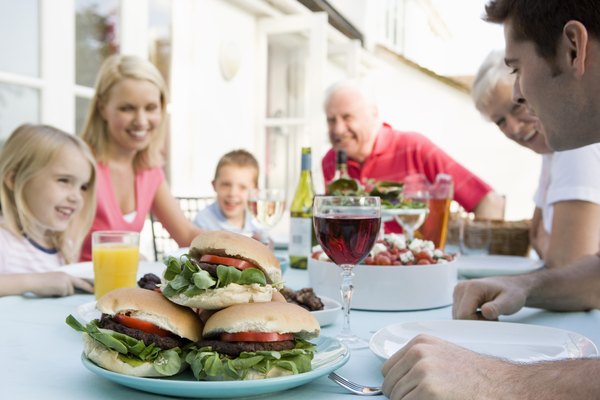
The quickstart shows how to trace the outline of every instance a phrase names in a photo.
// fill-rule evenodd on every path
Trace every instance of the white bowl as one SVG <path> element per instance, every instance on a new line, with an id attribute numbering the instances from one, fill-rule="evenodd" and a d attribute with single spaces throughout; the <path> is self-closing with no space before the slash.
<path id="1" fill-rule="evenodd" d="M 353 279 L 354 290 L 351 305 L 351 309 L 386 311 L 402 311 L 438 308 L 452 304 L 452 298 L 454 287 L 457 282 L 457 271 L 455 262 L 441 264 L 406 266 L 381 266 L 359 265 L 354 268 L 355 275 Z M 340 270 L 334 263 L 309 259 L 308 268 L 310 285 L 317 294 L 341 301 L 340 288 L 341 279 Z"/>
<path id="2" fill-rule="evenodd" d="M 311 311 L 311 313 L 318 321 L 321 327 L 329 325 L 334 323 L 342 314 L 341 309 L 341 304 L 339 301 L 323 296 L 319 296 L 324 306 L 323 310 Z"/>

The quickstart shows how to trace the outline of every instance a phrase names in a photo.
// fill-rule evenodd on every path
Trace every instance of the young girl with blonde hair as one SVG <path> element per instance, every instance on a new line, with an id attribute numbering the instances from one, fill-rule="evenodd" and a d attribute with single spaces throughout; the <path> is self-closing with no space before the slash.
<path id="1" fill-rule="evenodd" d="M 177 201 L 171 193 L 162 168 L 163 164 L 162 150 L 164 145 L 167 123 L 166 113 L 167 95 L 166 84 L 156 67 L 148 61 L 139 57 L 124 55 L 114 55 L 105 60 L 99 72 L 93 97 L 81 137 L 89 144 L 97 160 L 98 183 L 96 216 L 91 231 L 116 229 L 120 230 L 141 231 L 149 212 L 153 213 L 180 246 L 189 246 L 192 240 L 201 230 L 185 217 Z M 84 242 L 81 260 L 91 260 L 90 234 Z"/>
<path id="2" fill-rule="evenodd" d="M 79 138 L 52 127 L 43 125 L 22 125 L 14 131 L 4 145 L 0 154 L 0 175 L 2 179 L 0 190 L 0 295 L 10 295 L 30 292 L 42 296 L 70 295 L 74 293 L 75 288 L 90 292 L 94 289 L 87 281 L 54 271 L 61 265 L 77 261 L 82 240 L 91 225 L 95 208 L 95 161 L 87 145 Z"/>

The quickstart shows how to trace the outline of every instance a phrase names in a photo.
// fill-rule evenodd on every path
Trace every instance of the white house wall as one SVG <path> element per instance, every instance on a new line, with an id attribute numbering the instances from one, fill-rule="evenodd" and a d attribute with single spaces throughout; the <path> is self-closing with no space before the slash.
<path id="1" fill-rule="evenodd" d="M 213 193 L 210 184 L 218 158 L 226 152 L 235 148 L 244 148 L 260 154 L 255 137 L 256 116 L 254 100 L 257 96 L 256 45 L 256 17 L 231 3 L 218 0 L 181 0 L 174 3 L 174 38 L 172 87 L 178 102 L 172 106 L 173 130 L 171 136 L 171 182 L 175 195 L 205 195 Z M 369 74 L 369 78 L 375 85 L 382 118 L 398 129 L 418 131 L 429 137 L 459 161 L 479 175 L 508 198 L 506 216 L 511 219 L 530 217 L 533 206 L 532 197 L 536 185 L 540 162 L 539 157 L 504 138 L 494 125 L 483 120 L 473 106 L 468 95 L 402 62 L 387 60 Z M 218 62 L 219 47 L 222 41 L 234 41 L 243 54 L 239 73 L 230 81 L 225 81 L 220 72 Z M 330 63 L 327 68 L 326 84 L 331 83 L 345 75 L 341 67 Z M 320 182 L 320 154 L 315 154 L 313 162 L 314 172 Z M 327 140 L 326 127 L 323 123 L 323 141 Z"/>
<path id="2" fill-rule="evenodd" d="M 255 152 L 255 132 L 256 66 L 256 17 L 223 0 L 179 0 L 173 3 L 174 13 L 174 38 L 172 82 L 173 97 L 177 100 L 172 106 L 172 127 L 170 147 L 171 179 L 172 191 L 177 195 L 211 195 L 213 191 L 211 184 L 218 159 L 228 151 L 239 148 Z M 219 65 L 219 50 L 222 43 L 235 43 L 241 54 L 241 65 L 236 75 L 228 82 L 222 77 Z"/>

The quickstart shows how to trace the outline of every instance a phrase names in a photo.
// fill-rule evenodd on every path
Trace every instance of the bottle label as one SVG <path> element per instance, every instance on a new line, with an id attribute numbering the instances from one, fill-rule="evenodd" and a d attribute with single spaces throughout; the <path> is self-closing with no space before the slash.
<path id="1" fill-rule="evenodd" d="M 296 218 L 292 217 L 290 220 L 290 238 L 288 251 L 290 256 L 296 256 L 309 257 L 311 253 L 312 249 L 312 218 Z"/>

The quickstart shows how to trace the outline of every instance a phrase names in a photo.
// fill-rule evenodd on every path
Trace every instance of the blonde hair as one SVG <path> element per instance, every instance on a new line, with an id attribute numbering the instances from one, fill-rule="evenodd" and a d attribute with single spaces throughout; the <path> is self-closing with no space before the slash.
<path id="1" fill-rule="evenodd" d="M 242 149 L 237 149 L 239 150 L 234 150 L 227 153 L 221 157 L 217 165 L 215 172 L 214 179 L 217 179 L 220 171 L 224 166 L 232 165 L 243 168 L 245 167 L 252 168 L 256 171 L 255 176 L 254 183 L 257 188 L 258 184 L 259 165 L 255 157 L 251 153 L 247 151 Z"/>
<path id="2" fill-rule="evenodd" d="M 471 95 L 477 109 L 483 114 L 485 110 L 493 99 L 492 98 L 494 89 L 500 84 L 513 86 L 514 82 L 514 78 L 509 67 L 505 64 L 504 57 L 504 51 L 500 50 L 496 50 L 489 53 L 479 68 L 472 86 Z"/>
<path id="3" fill-rule="evenodd" d="M 98 74 L 95 86 L 95 93 L 90 104 L 81 137 L 92 149 L 97 160 L 106 163 L 108 159 L 109 132 L 104 119 L 100 113 L 101 106 L 107 102 L 112 86 L 125 79 L 132 79 L 148 81 L 158 87 L 160 95 L 162 119 L 156 133 L 152 138 L 148 147 L 137 153 L 134 159 L 134 169 L 136 170 L 158 166 L 163 164 L 162 149 L 167 127 L 166 107 L 168 100 L 168 96 L 166 84 L 158 69 L 150 62 L 140 57 L 129 55 L 115 54 L 106 59 L 103 63 Z"/>
<path id="4" fill-rule="evenodd" d="M 78 259 L 81 245 L 91 226 L 96 211 L 95 194 L 95 185 L 96 175 L 94 158 L 88 146 L 80 138 L 50 126 L 25 124 L 17 128 L 6 141 L 0 153 L 0 175 L 2 179 L 2 185 L 0 189 L 0 207 L 5 227 L 17 236 L 29 235 L 39 223 L 31 211 L 24 195 L 25 189 L 32 179 L 62 154 L 62 150 L 67 146 L 74 146 L 89 161 L 92 171 L 88 189 L 84 192 L 83 207 L 75 217 L 66 231 L 49 233 L 48 238 L 52 244 L 60 253 L 67 263 L 74 262 Z"/>

